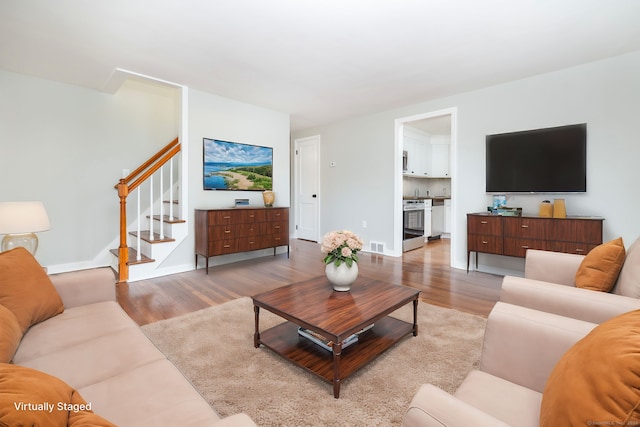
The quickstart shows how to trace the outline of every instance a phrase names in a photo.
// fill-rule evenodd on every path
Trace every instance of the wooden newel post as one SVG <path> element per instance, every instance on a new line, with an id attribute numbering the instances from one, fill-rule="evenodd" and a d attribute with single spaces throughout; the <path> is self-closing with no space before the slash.
<path id="1" fill-rule="evenodd" d="M 118 272 L 118 281 L 121 282 L 128 280 L 128 260 L 129 258 L 127 240 L 126 200 L 129 193 L 128 186 L 123 178 L 122 178 L 117 186 L 118 194 L 120 201 L 120 219 L 119 230 L 120 242 L 118 250 Z"/>

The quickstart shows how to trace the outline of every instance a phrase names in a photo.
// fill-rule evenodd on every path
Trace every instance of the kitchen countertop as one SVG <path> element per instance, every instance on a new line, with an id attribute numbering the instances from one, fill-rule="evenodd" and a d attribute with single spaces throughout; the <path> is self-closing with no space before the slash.
<path id="1" fill-rule="evenodd" d="M 407 196 L 403 196 L 403 200 L 430 200 L 428 199 L 435 200 L 447 200 L 452 198 L 449 196 L 436 196 L 424 197 L 418 196 L 420 197 Z"/>

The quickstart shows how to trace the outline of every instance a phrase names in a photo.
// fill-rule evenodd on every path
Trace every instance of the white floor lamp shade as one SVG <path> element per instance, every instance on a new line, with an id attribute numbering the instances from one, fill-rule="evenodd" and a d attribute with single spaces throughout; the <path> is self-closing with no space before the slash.
<path id="1" fill-rule="evenodd" d="M 24 247 L 35 255 L 38 245 L 38 237 L 33 233 L 49 230 L 50 225 L 47 213 L 42 202 L 36 201 L 29 201 L 25 202 L 0 202 L 0 233 L 5 235 L 0 246 L 1 251 L 6 251 L 18 247 Z"/>

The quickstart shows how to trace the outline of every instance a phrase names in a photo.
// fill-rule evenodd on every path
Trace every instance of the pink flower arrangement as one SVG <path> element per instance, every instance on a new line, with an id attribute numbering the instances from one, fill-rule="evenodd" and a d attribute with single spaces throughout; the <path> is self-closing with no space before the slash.
<path id="1" fill-rule="evenodd" d="M 333 262 L 338 266 L 343 262 L 347 264 L 350 268 L 354 262 L 358 262 L 357 252 L 362 250 L 363 244 L 360 238 L 352 232 L 347 230 L 341 231 L 333 231 L 324 235 L 321 246 L 321 251 L 326 254 L 323 260 L 325 264 L 329 264 Z"/>

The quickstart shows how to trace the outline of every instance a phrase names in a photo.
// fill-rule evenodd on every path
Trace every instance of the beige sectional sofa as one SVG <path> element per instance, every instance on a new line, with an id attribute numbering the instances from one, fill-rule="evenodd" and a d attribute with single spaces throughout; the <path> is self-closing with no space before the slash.
<path id="1" fill-rule="evenodd" d="M 488 318 L 479 368 L 468 375 L 453 396 L 431 384 L 425 384 L 418 390 L 405 414 L 403 422 L 403 427 L 484 426 L 498 426 L 539 427 L 541 402 L 546 381 L 557 362 L 567 350 L 598 325 L 591 323 L 504 303 L 498 301 Z"/>
<path id="2" fill-rule="evenodd" d="M 569 254 L 536 250 L 527 250 L 525 262 L 525 277 L 505 276 L 502 285 L 500 301 L 596 323 L 600 323 L 623 312 L 640 309 L 640 239 L 636 239 L 625 252 L 623 261 L 610 292 L 602 292 L 576 287 L 576 273 L 585 259 L 583 255 Z M 608 269 L 607 265 L 598 267 L 604 270 Z"/>
<path id="3" fill-rule="evenodd" d="M 110 267 L 49 276 L 64 305 L 63 312 L 31 326 L 24 334 L 12 360 L 14 364 L 44 372 L 60 379 L 79 392 L 93 412 L 119 426 L 217 426 L 256 426 L 247 415 L 239 414 L 222 419 L 181 373 L 154 345 L 116 302 L 115 277 Z"/>
<path id="4" fill-rule="evenodd" d="M 640 425 L 640 270 L 640 238 L 625 251 L 606 247 L 610 244 L 622 244 L 613 240 L 587 256 L 532 250 L 526 252 L 525 278 L 505 276 L 502 286 L 501 296 L 488 317 L 479 368 L 470 373 L 452 396 L 432 384 L 424 384 L 416 393 L 404 417 L 403 427 L 484 426 L 633 425 Z M 595 287 L 602 287 L 603 293 L 575 285 L 580 268 L 589 268 L 596 279 L 608 278 Z"/>

